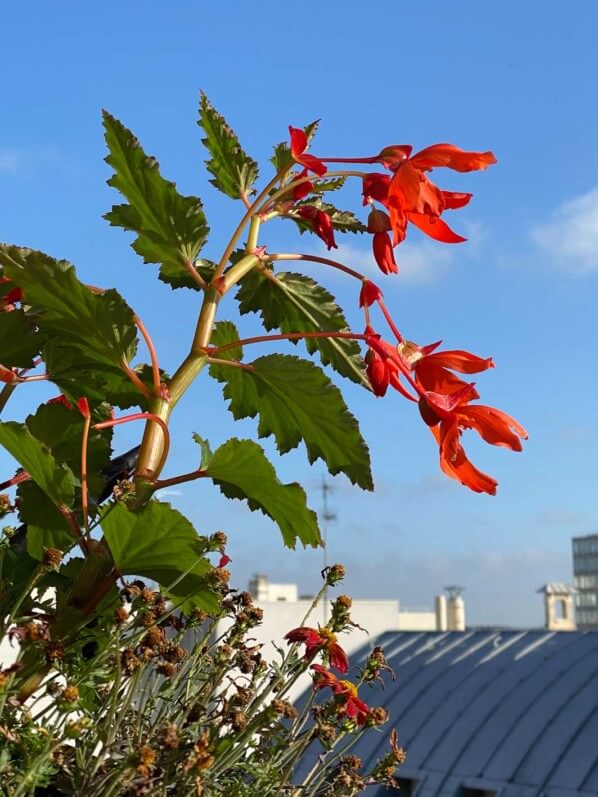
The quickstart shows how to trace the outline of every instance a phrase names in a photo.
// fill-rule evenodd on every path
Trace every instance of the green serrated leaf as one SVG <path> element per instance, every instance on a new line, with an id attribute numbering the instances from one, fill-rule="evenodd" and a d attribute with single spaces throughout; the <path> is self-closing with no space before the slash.
<path id="1" fill-rule="evenodd" d="M 100 365 L 105 364 L 118 368 L 123 358 L 130 362 L 136 351 L 137 333 L 132 311 L 115 290 L 108 290 L 100 294 L 93 292 L 78 279 L 74 267 L 66 261 L 59 261 L 41 252 L 12 246 L 0 245 L 0 261 L 6 273 L 24 292 L 28 304 L 37 306 L 36 322 L 46 336 L 59 338 L 65 346 L 78 349 L 89 356 Z"/>
<path id="2" fill-rule="evenodd" d="M 341 309 L 327 290 L 312 279 L 301 274 L 284 272 L 275 274 L 269 269 L 263 272 L 255 269 L 244 277 L 236 296 L 241 314 L 252 312 L 260 314 L 266 331 L 277 329 L 284 333 L 322 331 L 348 331 L 348 324 Z M 370 386 L 365 374 L 359 346 L 355 340 L 337 338 L 307 338 L 304 343 L 310 353 L 319 352 L 322 364 L 329 365 L 340 374 L 370 390 Z"/>
<path id="3" fill-rule="evenodd" d="M 312 190 L 312 194 L 319 194 L 338 190 L 344 186 L 346 181 L 346 177 L 339 177 L 337 178 L 333 178 L 328 180 L 318 181 L 314 184 L 314 188 Z"/>
<path id="4" fill-rule="evenodd" d="M 200 198 L 179 194 L 174 183 L 162 177 L 156 159 L 146 155 L 137 138 L 117 119 L 105 111 L 103 115 L 106 141 L 109 151 L 106 161 L 116 172 L 107 182 L 125 196 L 129 204 L 116 205 L 104 216 L 112 226 L 118 226 L 136 233 L 137 237 L 132 245 L 134 250 L 143 257 L 145 263 L 161 263 L 159 278 L 173 287 L 198 287 L 188 272 L 185 264 L 194 262 L 207 239 L 209 230 Z"/>
<path id="5" fill-rule="evenodd" d="M 208 150 L 211 157 L 206 163 L 208 170 L 214 177 L 210 181 L 216 188 L 233 199 L 248 195 L 258 176 L 258 164 L 248 156 L 241 146 L 237 137 L 224 118 L 212 106 L 204 92 L 201 92 L 198 124 L 207 135 L 201 140 Z"/>
<path id="6" fill-rule="evenodd" d="M 109 400 L 111 404 L 122 409 L 139 406 L 144 410 L 149 408 L 148 401 L 129 380 L 121 369 L 99 360 L 93 354 L 63 345 L 59 339 L 48 341 L 44 347 L 43 354 L 47 369 L 53 381 L 72 402 L 76 402 L 80 397 L 84 396 L 93 403 Z M 153 386 L 151 365 L 142 365 L 134 369 L 143 383 L 151 390 Z"/>
<path id="7" fill-rule="evenodd" d="M 210 341 L 210 345 L 217 347 L 229 344 L 239 339 L 239 333 L 234 323 L 227 321 L 220 321 L 215 324 Z M 240 361 L 243 357 L 243 350 L 242 346 L 236 346 L 223 352 L 218 354 L 218 358 L 222 359 L 235 360 Z"/>
<path id="8" fill-rule="evenodd" d="M 37 334 L 33 318 L 27 316 L 22 309 L 0 313 L 0 363 L 9 368 L 13 367 L 26 368 L 32 367 L 34 358 L 38 355 L 43 338 L 41 334 Z"/>
<path id="9" fill-rule="evenodd" d="M 285 545 L 294 549 L 297 539 L 305 546 L 317 547 L 322 544 L 316 514 L 307 507 L 305 491 L 298 483 L 282 484 L 278 479 L 272 465 L 266 457 L 261 446 L 250 440 L 240 440 L 233 438 L 218 448 L 214 454 L 206 474 L 218 485 L 225 496 L 246 501 L 251 510 L 259 510 L 272 519 L 279 526 Z"/>
<path id="10" fill-rule="evenodd" d="M 197 607 L 209 612 L 215 611 L 218 606 L 217 596 L 209 587 L 205 577 L 213 568 L 204 555 L 206 551 L 205 542 L 196 532 L 191 523 L 168 503 L 152 500 L 139 512 L 129 512 L 120 503 L 104 514 L 101 525 L 116 565 L 121 573 L 146 577 L 157 581 L 163 588 L 185 611 Z"/>
<path id="11" fill-rule="evenodd" d="M 367 490 L 373 489 L 368 448 L 359 431 L 358 423 L 348 410 L 341 393 L 319 367 L 309 361 L 287 355 L 275 354 L 258 358 L 249 365 L 250 370 L 211 365 L 210 374 L 225 385 L 223 392 L 225 398 L 230 400 L 229 408 L 235 419 L 259 416 L 258 435 L 263 438 L 273 434 L 280 453 L 286 453 L 304 441 L 310 463 L 322 458 L 332 476 L 342 472 L 354 483 Z"/>
<path id="12" fill-rule="evenodd" d="M 31 478 L 52 501 L 58 507 L 64 506 L 69 507 L 73 503 L 75 478 L 69 468 L 64 465 L 60 465 L 54 458 L 47 447 L 34 437 L 24 424 L 10 421 L 0 423 L 0 443 L 29 474 Z"/>
<path id="13" fill-rule="evenodd" d="M 200 470 L 206 470 L 213 456 L 212 450 L 208 441 L 196 433 L 192 434 L 193 439 L 200 447 L 201 452 L 200 465 Z"/>
<path id="14" fill-rule="evenodd" d="M 168 263 L 163 265 L 160 270 L 160 279 L 164 282 L 168 283 L 174 289 L 185 287 L 196 290 L 200 290 L 201 288 L 191 275 L 187 269 L 181 270 L 178 264 L 172 264 Z M 206 259 L 198 259 L 193 263 L 192 267 L 203 279 L 208 284 L 211 280 L 218 264 Z"/>
<path id="15" fill-rule="evenodd" d="M 70 410 L 62 404 L 42 404 L 34 414 L 27 417 L 25 423 L 31 434 L 49 448 L 56 461 L 66 463 L 74 474 L 80 479 L 81 457 L 81 445 L 84 423 L 84 419 L 75 407 Z M 92 497 L 100 495 L 104 487 L 104 479 L 101 472 L 110 462 L 112 429 L 96 430 L 92 427 L 89 432 L 87 451 L 88 489 Z"/>

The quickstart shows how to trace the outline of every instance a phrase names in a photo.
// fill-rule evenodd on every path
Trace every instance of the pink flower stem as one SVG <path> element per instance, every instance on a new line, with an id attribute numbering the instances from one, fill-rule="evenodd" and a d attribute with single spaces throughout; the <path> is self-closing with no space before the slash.
<path id="1" fill-rule="evenodd" d="M 46 381 L 50 379 L 50 376 L 46 373 L 44 374 L 35 375 L 28 377 L 23 377 L 18 374 L 17 375 L 19 383 L 25 383 L 39 381 Z"/>
<path id="2" fill-rule="evenodd" d="M 121 362 L 121 367 L 126 375 L 139 391 L 143 395 L 150 401 L 153 397 L 152 393 L 143 382 L 135 371 L 131 368 L 124 358 Z"/>
<path id="3" fill-rule="evenodd" d="M 404 339 L 399 331 L 396 326 L 382 299 L 378 299 L 377 302 L 389 326 L 396 338 L 398 343 L 402 343 Z"/>
<path id="4" fill-rule="evenodd" d="M 305 261 L 319 263 L 327 265 L 362 281 L 365 277 L 358 272 L 339 262 L 331 259 L 312 255 L 295 253 L 279 253 L 275 254 L 266 254 L 265 259 L 269 261 Z"/>
<path id="5" fill-rule="evenodd" d="M 83 527 L 86 534 L 88 531 L 88 483 L 87 460 L 88 439 L 91 422 L 91 416 L 87 414 L 84 418 L 84 424 L 82 436 L 81 451 L 81 500 L 83 523 Z"/>
<path id="6" fill-rule="evenodd" d="M 340 338 L 356 340 L 366 340 L 366 336 L 362 334 L 350 332 L 322 331 L 318 332 L 300 332 L 281 334 L 258 336 L 239 340 L 217 347 L 206 347 L 205 350 L 209 357 L 215 354 L 240 346 L 263 342 L 267 342 L 281 340 L 294 340 L 308 338 Z"/>
<path id="7" fill-rule="evenodd" d="M 134 320 L 146 343 L 151 359 L 154 394 L 159 395 L 161 384 L 160 371 L 157 354 L 151 337 L 147 329 L 138 315 L 134 315 Z"/>
<path id="8" fill-rule="evenodd" d="M 138 420 L 150 420 L 156 423 L 161 427 L 164 437 L 164 446 L 157 470 L 159 470 L 163 467 L 168 455 L 170 444 L 170 437 L 168 427 L 164 420 L 155 414 L 147 412 L 139 412 L 118 419 L 114 419 L 94 424 L 94 429 L 101 429 L 108 428 L 133 421 Z"/>

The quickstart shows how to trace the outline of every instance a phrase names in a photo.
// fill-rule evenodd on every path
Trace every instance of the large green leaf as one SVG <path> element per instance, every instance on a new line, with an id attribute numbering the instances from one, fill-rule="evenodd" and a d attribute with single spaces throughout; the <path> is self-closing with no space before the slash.
<path id="1" fill-rule="evenodd" d="M 208 150 L 211 157 L 206 163 L 208 170 L 214 177 L 210 181 L 215 187 L 233 199 L 237 199 L 243 196 L 247 196 L 258 176 L 258 167 L 256 162 L 246 154 L 242 148 L 236 135 L 225 120 L 213 107 L 203 91 L 200 97 L 199 124 L 207 136 L 201 140 Z"/>
<path id="2" fill-rule="evenodd" d="M 49 448 L 57 461 L 66 463 L 77 477 L 81 477 L 81 446 L 84 423 L 84 419 L 76 408 L 70 409 L 59 403 L 41 405 L 34 414 L 27 417 L 25 423 L 31 434 Z M 96 430 L 92 427 L 89 432 L 87 451 L 87 462 L 88 484 L 90 495 L 97 497 L 104 489 L 104 479 L 101 472 L 110 462 L 112 429 Z M 97 420 L 105 420 L 108 414 L 106 410 Z"/>
<path id="3" fill-rule="evenodd" d="M 103 361 L 96 357 L 94 352 L 85 352 L 77 348 L 63 344 L 58 338 L 47 342 L 44 347 L 43 354 L 47 369 L 53 381 L 73 403 L 84 395 L 90 402 L 108 401 L 115 406 L 125 409 L 138 405 L 144 410 L 148 408 L 147 400 L 132 383 L 120 368 Z M 153 386 L 151 366 L 143 365 L 134 369 L 143 383 L 151 390 Z"/>
<path id="4" fill-rule="evenodd" d="M 24 424 L 11 421 L 0 423 L 0 444 L 9 452 L 25 471 L 29 473 L 32 479 L 51 500 L 58 507 L 64 506 L 69 507 L 73 503 L 75 478 L 73 474 L 67 466 L 59 464 L 46 446 L 32 435 Z"/>
<path id="5" fill-rule="evenodd" d="M 19 505 L 19 516 L 22 523 L 27 524 L 26 541 L 28 554 L 37 560 L 42 560 L 44 547 L 51 548 L 57 548 L 62 551 L 69 550 L 75 541 L 73 532 L 65 518 L 46 494 L 33 482 L 24 482 L 18 487 Z"/>
<path id="6" fill-rule="evenodd" d="M 36 321 L 45 334 L 58 338 L 63 345 L 76 348 L 92 357 L 99 364 L 106 364 L 118 368 L 123 358 L 130 361 L 136 352 L 137 334 L 132 311 L 115 290 L 108 290 L 100 294 L 92 291 L 77 278 L 75 268 L 66 261 L 59 261 L 41 252 L 12 246 L 0 245 L 0 261 L 7 275 L 23 290 L 27 304 L 36 306 Z"/>
<path id="7" fill-rule="evenodd" d="M 325 462 L 331 474 L 343 473 L 354 483 L 369 491 L 373 488 L 368 449 L 360 433 L 357 422 L 348 409 L 340 391 L 316 364 L 290 355 L 274 354 L 259 358 L 249 364 L 249 369 L 211 365 L 210 374 L 224 385 L 224 397 L 230 399 L 229 408 L 235 419 L 259 416 L 258 432 L 260 437 L 274 436 L 279 451 L 284 454 L 297 446 L 302 439 L 305 443 L 310 464 L 320 458 Z M 231 339 L 237 339 L 236 330 Z"/>
<path id="8" fill-rule="evenodd" d="M 152 500 L 140 512 L 130 512 L 120 504 L 110 508 L 101 521 L 102 528 L 116 565 L 122 574 L 143 576 L 157 581 L 184 610 L 197 607 L 213 612 L 217 607 L 217 597 L 210 589 L 205 577 L 213 568 L 204 555 L 206 551 L 205 543 L 198 535 L 190 522 L 179 512 L 166 503 Z"/>
<path id="9" fill-rule="evenodd" d="M 0 363 L 7 367 L 29 368 L 33 366 L 33 360 L 38 354 L 41 346 L 42 336 L 36 333 L 34 320 L 21 309 L 0 313 Z"/>
<path id="10" fill-rule="evenodd" d="M 161 263 L 159 278 L 173 287 L 198 287 L 186 269 L 185 263 L 193 263 L 206 240 L 209 231 L 200 199 L 192 196 L 183 196 L 177 192 L 175 184 L 161 176 L 158 163 L 154 158 L 147 156 L 136 137 L 118 120 L 107 112 L 103 113 L 105 136 L 109 152 L 106 162 L 114 168 L 115 173 L 107 182 L 125 196 L 129 204 L 117 205 L 104 217 L 112 224 L 134 232 L 138 235 L 132 245 L 135 251 L 143 257 L 145 263 Z"/>
<path id="11" fill-rule="evenodd" d="M 298 483 L 284 484 L 279 481 L 273 467 L 258 444 L 250 440 L 240 440 L 232 438 L 215 451 L 205 473 L 218 485 L 226 497 L 246 500 L 250 510 L 260 510 L 279 526 L 285 545 L 294 549 L 297 539 L 305 546 L 317 547 L 322 541 L 318 527 L 316 514 L 307 507 L 305 491 Z"/>
<path id="12" fill-rule="evenodd" d="M 285 272 L 274 274 L 269 270 L 263 273 L 254 268 L 243 279 L 236 297 L 239 302 L 239 309 L 242 314 L 260 312 L 265 330 L 280 329 L 282 333 L 325 331 L 348 331 L 347 322 L 341 309 L 327 290 L 309 277 L 297 273 Z M 338 373 L 371 390 L 365 373 L 359 345 L 354 340 L 338 338 L 306 338 L 305 344 L 310 354 L 318 351 L 323 365 L 330 364 Z"/>

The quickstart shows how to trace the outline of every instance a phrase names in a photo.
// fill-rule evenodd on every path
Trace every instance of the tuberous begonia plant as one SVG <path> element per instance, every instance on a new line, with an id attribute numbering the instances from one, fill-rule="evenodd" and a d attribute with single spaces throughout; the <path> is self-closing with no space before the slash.
<path id="1" fill-rule="evenodd" d="M 3 550 L 2 623 L 5 631 L 18 616 L 42 614 L 52 646 L 65 646 L 113 600 L 127 576 L 151 578 L 182 610 L 216 611 L 219 597 L 213 585 L 209 538 L 200 536 L 186 517 L 154 494 L 162 488 L 207 478 L 227 496 L 264 513 L 278 525 L 285 545 L 321 546 L 317 518 L 299 484 L 282 484 L 261 447 L 254 440 L 232 438 L 212 452 L 198 414 L 198 467 L 180 475 L 169 471 L 170 419 L 184 393 L 207 377 L 220 382 L 233 419 L 256 418 L 259 437 L 271 437 L 282 455 L 303 443 L 310 463 L 320 460 L 332 475 L 342 473 L 363 490 L 373 489 L 368 448 L 331 375 L 355 382 L 376 397 L 405 398 L 430 430 L 443 472 L 475 491 L 495 494 L 497 482 L 470 463 L 462 444 L 462 432 L 472 428 L 488 443 L 519 451 L 526 431 L 506 413 L 482 404 L 470 375 L 493 367 L 492 359 L 409 340 L 383 300 L 383 281 L 401 278 L 397 250 L 412 225 L 437 241 L 452 244 L 465 240 L 448 226 L 445 215 L 468 204 L 472 195 L 440 189 L 429 177 L 443 167 L 465 173 L 495 164 L 492 152 L 468 152 L 450 144 L 434 144 L 413 154 L 410 145 L 384 146 L 378 154 L 364 157 L 326 157 L 311 153 L 317 124 L 289 128 L 289 139 L 273 148 L 270 178 L 260 182 L 258 164 L 245 152 L 229 125 L 202 94 L 199 115 L 212 185 L 242 206 L 240 219 L 217 263 L 201 258 L 210 231 L 200 198 L 180 194 L 129 130 L 109 112 L 103 114 L 111 186 L 123 197 L 105 216 L 109 224 L 134 234 L 133 247 L 146 264 L 158 264 L 158 279 L 175 290 L 196 292 L 198 320 L 174 373 L 165 373 L 149 330 L 134 310 L 135 297 L 126 300 L 113 288 L 82 283 L 70 262 L 17 245 L 0 245 L 0 410 L 33 381 L 49 381 L 56 389 L 23 423 L 4 419 L 0 424 L 0 444 L 15 458 L 19 470 L 5 479 L 4 488 L 16 487 L 16 497 L 4 499 L 3 512 L 17 511 L 20 524 Z M 300 268 L 316 262 L 340 272 L 355 283 L 355 302 L 363 309 L 363 327 L 351 329 L 333 296 Z M 272 250 L 267 231 L 279 220 L 322 238 L 330 256 Z M 371 237 L 373 261 L 380 269 L 379 283 L 334 256 L 338 236 L 350 232 Z M 24 701 L 52 668 L 52 658 L 30 655 L 11 674 Z M 139 426 L 139 446 L 114 469 L 111 430 L 123 423 Z M 243 339 L 225 314 L 232 300 L 242 314 L 258 316 L 265 334 Z M 326 631 L 295 629 L 295 640 L 328 652 L 331 664 L 344 664 Z M 252 344 L 303 341 L 309 358 L 276 351 L 251 359 Z M 367 206 L 364 215 L 336 208 L 331 197 L 346 183 L 355 185 L 356 207 Z M 346 699 L 347 713 L 362 710 L 345 690 L 316 670 L 316 684 Z M 72 554 L 57 570 L 47 570 L 48 551 Z M 49 585 L 57 592 L 54 606 L 35 603 Z M 150 362 L 138 361 L 139 344 L 145 346 Z M 108 473 L 122 475 L 113 481 L 105 496 Z"/>

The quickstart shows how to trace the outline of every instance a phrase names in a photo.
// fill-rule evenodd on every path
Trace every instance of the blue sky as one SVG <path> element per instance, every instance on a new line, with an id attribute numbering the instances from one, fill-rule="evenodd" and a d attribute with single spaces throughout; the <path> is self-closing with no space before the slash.
<path id="1" fill-rule="evenodd" d="M 469 243 L 449 247 L 414 234 L 396 252 L 402 275 L 379 279 L 392 312 L 407 336 L 422 343 L 442 338 L 447 346 L 493 356 L 498 367 L 477 379 L 483 401 L 513 413 L 531 432 L 523 455 L 465 441 L 474 461 L 501 481 L 497 497 L 478 496 L 441 476 L 431 435 L 397 394 L 380 401 L 348 385 L 346 396 L 370 445 L 377 491 L 366 495 L 339 477 L 332 500 L 339 519 L 330 529 L 329 558 L 348 565 L 347 590 L 355 597 L 398 597 L 406 606 L 431 606 L 433 595 L 449 582 L 464 584 L 471 623 L 539 624 L 542 616 L 537 587 L 549 580 L 571 580 L 570 536 L 596 531 L 596 427 L 594 350 L 598 263 L 598 107 L 595 101 L 595 36 L 598 8 L 593 0 L 484 3 L 329 2 L 286 6 L 280 3 L 122 2 L 48 4 L 34 0 L 3 7 L 2 123 L 0 127 L 0 239 L 37 248 L 75 263 L 82 278 L 121 290 L 152 332 L 167 370 L 186 352 L 196 310 L 196 296 L 157 283 L 153 266 L 142 266 L 125 234 L 100 219 L 118 198 L 108 186 L 99 109 L 106 107 L 134 131 L 181 191 L 202 196 L 213 233 L 204 255 L 217 256 L 242 210 L 207 184 L 197 119 L 198 89 L 203 88 L 238 133 L 246 149 L 266 167 L 271 145 L 286 137 L 287 126 L 323 118 L 313 152 L 368 156 L 389 143 L 412 143 L 417 149 L 444 140 L 469 149 L 493 149 L 500 163 L 483 173 L 460 175 L 444 170 L 434 175 L 443 188 L 474 191 L 474 201 L 449 219 L 455 229 L 469 237 Z M 188 485 L 170 497 L 206 533 L 222 528 L 229 532 L 234 580 L 241 586 L 255 570 L 268 572 L 273 580 L 298 580 L 304 592 L 316 588 L 322 552 L 286 551 L 269 521 L 221 498 L 212 487 Z M 191 430 L 208 436 L 213 443 L 255 432 L 253 421 L 232 425 L 218 390 L 205 376 L 182 403 L 174 419 L 175 449 L 168 471 L 169 476 L 196 465 Z M 309 466 L 301 449 L 275 461 L 282 479 L 303 481 L 317 509 L 322 468 Z M 263 242 L 276 249 L 321 251 L 315 239 L 296 237 L 290 224 L 264 230 Z M 333 290 L 359 328 L 355 285 L 315 268 L 309 271 Z M 350 235 L 339 242 L 347 264 L 375 273 L 367 242 Z M 43 386 L 28 386 L 9 403 L 5 417 L 21 418 L 45 395 Z M 130 425 L 119 434 L 122 449 L 137 442 L 138 431 Z M 360 209 L 357 184 L 342 197 L 345 205 Z M 249 333 L 256 327 L 245 319 L 240 326 Z"/>

